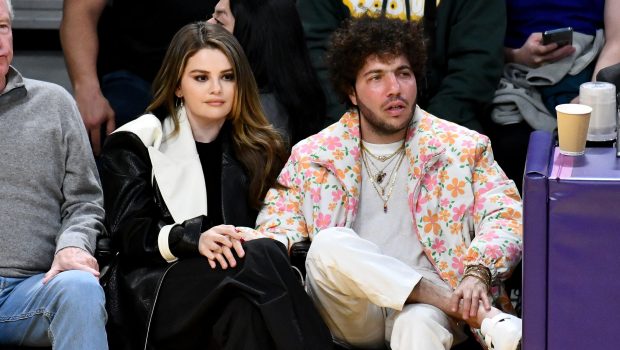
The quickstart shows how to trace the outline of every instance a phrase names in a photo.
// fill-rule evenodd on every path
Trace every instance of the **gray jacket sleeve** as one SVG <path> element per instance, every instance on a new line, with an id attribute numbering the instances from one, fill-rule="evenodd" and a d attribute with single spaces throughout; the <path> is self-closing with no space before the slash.
<path id="1" fill-rule="evenodd" d="M 63 138 L 65 150 L 65 173 L 62 183 L 62 191 L 64 198 L 61 208 L 61 227 L 56 244 L 56 253 L 66 247 L 77 247 L 94 254 L 97 236 L 105 230 L 103 222 L 104 218 L 103 195 L 97 170 L 85 129 L 76 105 L 71 99 L 71 110 L 62 118 Z"/>

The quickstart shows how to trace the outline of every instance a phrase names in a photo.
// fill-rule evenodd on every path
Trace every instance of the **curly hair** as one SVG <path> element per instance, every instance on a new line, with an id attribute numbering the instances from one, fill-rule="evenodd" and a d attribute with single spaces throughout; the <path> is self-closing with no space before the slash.
<path id="1" fill-rule="evenodd" d="M 419 79 L 425 74 L 426 52 L 426 46 L 423 29 L 421 23 L 380 16 L 363 15 L 357 18 L 350 18 L 344 22 L 343 26 L 334 32 L 327 52 L 326 61 L 333 86 L 341 101 L 351 106 L 349 95 L 355 85 L 357 75 L 364 65 L 369 57 L 376 56 L 381 60 L 388 61 L 401 55 L 407 58 L 415 76 Z"/>

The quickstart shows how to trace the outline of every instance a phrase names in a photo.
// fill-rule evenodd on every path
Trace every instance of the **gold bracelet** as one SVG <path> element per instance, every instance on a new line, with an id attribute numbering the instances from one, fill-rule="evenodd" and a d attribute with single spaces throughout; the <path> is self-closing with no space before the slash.
<path id="1" fill-rule="evenodd" d="M 490 276 L 491 274 L 489 268 L 486 267 L 486 266 L 479 264 L 477 265 L 470 265 L 466 266 L 465 270 L 467 271 L 470 270 L 474 270 L 481 271 L 489 275 Z"/>
<path id="2" fill-rule="evenodd" d="M 491 280 L 489 274 L 488 274 L 483 271 L 475 269 L 471 269 L 467 271 L 466 270 L 464 274 L 474 274 L 482 278 L 490 283 Z"/>
<path id="3" fill-rule="evenodd" d="M 480 265 L 470 265 L 466 267 L 463 277 L 464 278 L 468 276 L 474 277 L 478 279 L 485 284 L 488 291 L 490 288 L 492 281 L 490 270 L 486 266 Z"/>
<path id="4" fill-rule="evenodd" d="M 484 282 L 485 285 L 491 285 L 486 277 L 480 274 L 473 272 L 469 272 L 465 274 L 464 273 L 464 277 L 466 276 L 470 276 L 475 277 Z"/>
<path id="5" fill-rule="evenodd" d="M 491 284 L 492 278 L 492 276 L 490 270 L 486 267 L 482 265 L 468 265 L 465 270 L 465 274 L 469 272 L 475 271 L 482 274 L 488 282 L 488 284 Z"/>
<path id="6" fill-rule="evenodd" d="M 477 279 L 482 282 L 485 286 L 487 291 L 491 290 L 490 289 L 490 285 L 486 282 L 484 278 L 478 275 L 470 273 L 465 273 L 467 274 L 464 274 L 461 280 L 461 281 L 467 277 L 472 277 Z"/>

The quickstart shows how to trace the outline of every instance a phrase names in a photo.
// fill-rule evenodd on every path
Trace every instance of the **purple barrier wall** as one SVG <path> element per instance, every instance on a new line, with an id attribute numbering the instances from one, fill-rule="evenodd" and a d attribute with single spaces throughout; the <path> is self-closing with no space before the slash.
<path id="1" fill-rule="evenodd" d="M 522 346 L 523 350 L 546 350 L 547 302 L 547 216 L 548 178 L 550 162 L 554 140 L 550 133 L 536 131 L 531 134 L 529 144 L 524 177 L 523 190 L 524 214 L 523 293 L 522 309 L 523 323 L 523 337 Z"/>
<path id="2" fill-rule="evenodd" d="M 524 247 L 523 316 L 524 326 L 523 349 L 528 350 L 609 349 L 618 347 L 620 327 L 620 256 L 617 251 L 620 246 L 620 160 L 615 157 L 615 148 L 587 148 L 585 156 L 571 157 L 559 155 L 550 135 L 532 133 L 524 182 Z"/>

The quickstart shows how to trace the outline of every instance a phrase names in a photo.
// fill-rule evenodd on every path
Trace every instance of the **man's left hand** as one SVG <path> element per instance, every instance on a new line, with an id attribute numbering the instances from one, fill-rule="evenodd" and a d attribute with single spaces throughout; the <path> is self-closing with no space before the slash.
<path id="1" fill-rule="evenodd" d="M 68 247 L 60 250 L 56 254 L 50 269 L 45 275 L 43 281 L 44 285 L 46 283 L 58 274 L 64 271 L 71 270 L 79 270 L 92 273 L 97 278 L 99 278 L 99 269 L 97 261 L 94 257 L 85 250 L 75 247 Z"/>
<path id="2" fill-rule="evenodd" d="M 476 318 L 480 306 L 479 302 L 482 301 L 482 304 L 487 311 L 491 311 L 491 304 L 488 293 L 487 286 L 477 278 L 468 276 L 463 279 L 452 294 L 450 302 L 452 311 L 457 313 L 459 310 L 459 305 L 462 299 L 462 316 L 463 320 L 467 320 L 470 317 Z"/>

